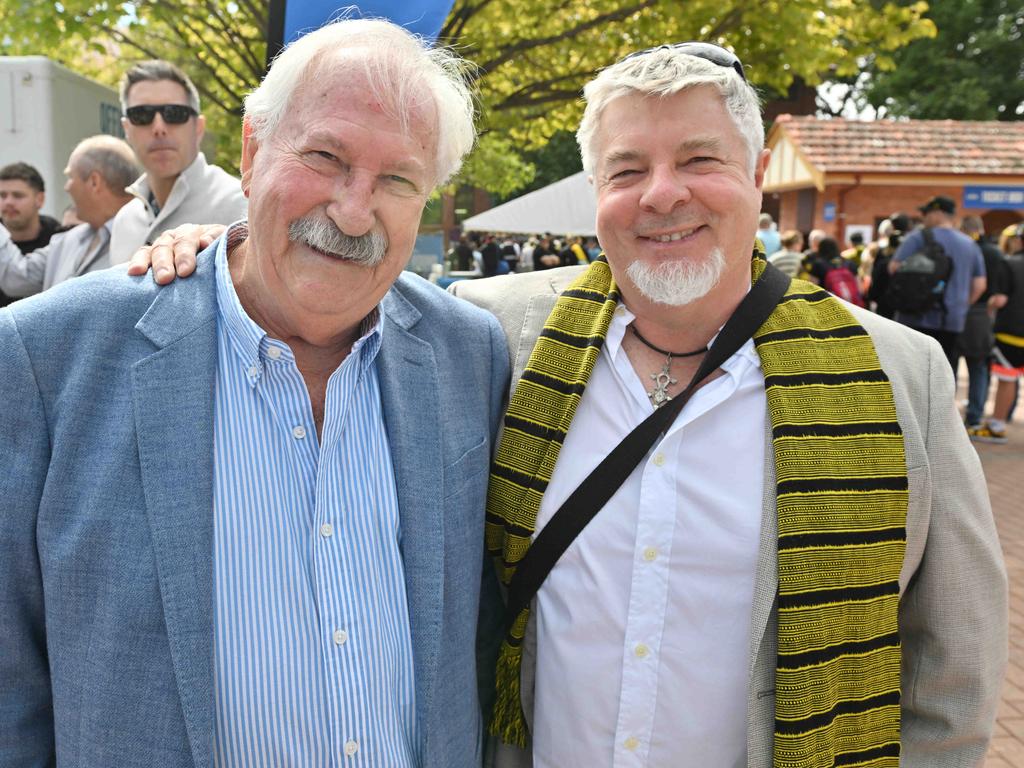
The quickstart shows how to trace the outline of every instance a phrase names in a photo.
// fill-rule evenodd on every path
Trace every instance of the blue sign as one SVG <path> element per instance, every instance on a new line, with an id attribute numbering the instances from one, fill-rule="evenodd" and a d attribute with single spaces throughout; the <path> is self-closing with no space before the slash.
<path id="1" fill-rule="evenodd" d="M 358 0 L 341 4 L 334 0 L 270 0 L 268 9 L 267 56 L 267 66 L 284 46 L 305 34 L 340 16 L 348 18 L 382 18 L 387 19 L 429 40 L 436 39 L 455 0 Z"/>
<path id="2" fill-rule="evenodd" d="M 1013 210 L 1024 209 L 1024 186 L 965 186 L 963 190 L 963 208 L 976 209 L 994 209 Z"/>
<path id="3" fill-rule="evenodd" d="M 833 222 L 836 217 L 836 203 L 825 203 L 823 209 L 823 222 Z"/>

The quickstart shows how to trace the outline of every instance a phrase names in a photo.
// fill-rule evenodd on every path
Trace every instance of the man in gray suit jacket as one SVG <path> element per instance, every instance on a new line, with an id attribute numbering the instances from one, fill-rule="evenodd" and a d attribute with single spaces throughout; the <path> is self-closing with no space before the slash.
<path id="1" fill-rule="evenodd" d="M 99 768 L 278 765 L 479 766 L 483 747 L 475 658 L 486 471 L 508 376 L 507 350 L 494 318 L 403 272 L 429 191 L 453 174 L 473 142 L 472 105 L 455 59 L 385 22 L 359 20 L 332 24 L 290 45 L 246 105 L 243 168 L 250 217 L 201 255 L 196 277 L 167 288 L 111 271 L 86 276 L 0 311 L 0 681 L 0 766 L 65 765 Z"/>
<path id="2" fill-rule="evenodd" d="M 498 766 L 750 766 L 976 766 L 984 759 L 998 701 L 1007 644 L 1006 578 L 980 466 L 954 410 L 952 380 L 939 347 L 930 340 L 794 280 L 767 322 L 700 387 L 628 477 L 555 563 L 525 610 L 508 618 L 498 675 Z M 750 251 L 768 159 L 757 100 L 735 55 L 709 44 L 687 43 L 637 53 L 606 70 L 584 90 L 587 105 L 578 139 L 597 194 L 597 230 L 608 263 L 454 284 L 452 291 L 498 316 L 509 344 L 514 385 L 491 480 L 487 543 L 507 584 L 552 520 L 581 510 L 561 505 L 632 429 L 686 387 L 705 353 L 766 265 Z"/>

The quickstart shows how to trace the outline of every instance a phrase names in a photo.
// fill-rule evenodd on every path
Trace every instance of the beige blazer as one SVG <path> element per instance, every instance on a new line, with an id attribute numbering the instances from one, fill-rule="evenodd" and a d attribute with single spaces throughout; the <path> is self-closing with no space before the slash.
<path id="1" fill-rule="evenodd" d="M 901 598 L 899 622 L 902 644 L 902 766 L 909 768 L 963 768 L 982 765 L 993 727 L 1007 656 L 1007 578 L 980 462 L 955 409 L 953 379 L 946 359 L 935 340 L 851 305 L 849 309 L 872 337 L 882 366 L 892 382 L 896 411 L 904 435 L 910 495 L 905 559 L 900 578 Z M 750 637 L 747 746 L 749 768 L 772 766 L 774 719 L 774 678 L 777 643 L 777 528 L 774 461 L 765 462 L 762 524 Z M 579 275 L 583 266 L 455 283 L 450 291 L 495 314 L 507 336 L 514 388 L 558 295 Z M 535 623 L 531 622 L 524 645 L 522 700 L 528 723 L 532 722 L 536 640 Z M 532 766 L 529 752 L 494 744 L 496 768 Z M 770 424 L 764 426 L 766 456 L 772 450 Z"/>

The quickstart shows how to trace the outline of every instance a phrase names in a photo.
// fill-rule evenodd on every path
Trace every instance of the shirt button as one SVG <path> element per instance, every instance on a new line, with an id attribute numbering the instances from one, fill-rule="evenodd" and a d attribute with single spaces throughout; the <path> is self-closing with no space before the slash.
<path id="1" fill-rule="evenodd" d="M 656 466 L 660 467 L 664 464 L 665 460 L 665 456 L 661 453 L 657 453 L 653 458 L 653 462 Z"/>
<path id="2" fill-rule="evenodd" d="M 347 641 L 347 632 L 342 629 L 336 629 L 333 634 L 333 639 L 336 645 L 344 645 Z"/>
<path id="3" fill-rule="evenodd" d="M 304 427 L 300 425 L 293 427 L 292 434 L 297 439 L 303 439 L 306 435 L 306 431 Z"/>
<path id="4" fill-rule="evenodd" d="M 257 366 L 253 365 L 248 370 L 248 375 L 251 377 L 255 377 L 257 376 L 259 371 L 258 370 Z"/>
<path id="5" fill-rule="evenodd" d="M 639 746 L 639 740 L 635 737 L 629 737 L 622 743 L 626 750 L 633 751 Z"/>
<path id="6" fill-rule="evenodd" d="M 641 643 L 635 646 L 634 652 L 636 657 L 641 659 L 646 658 L 649 652 L 649 648 L 645 644 Z"/>
<path id="7" fill-rule="evenodd" d="M 329 523 L 324 523 L 319 530 L 321 536 L 325 538 L 330 538 L 333 534 L 333 526 Z"/>
<path id="8" fill-rule="evenodd" d="M 350 740 L 345 743 L 344 748 L 344 752 L 346 756 L 351 757 L 357 753 L 359 746 L 356 740 Z"/>
<path id="9" fill-rule="evenodd" d="M 274 360 L 278 360 L 281 357 L 282 353 L 281 349 L 275 346 L 269 346 L 267 353 L 270 358 Z"/>
<path id="10" fill-rule="evenodd" d="M 658 552 L 656 548 L 652 547 L 646 547 L 643 551 L 643 559 L 647 562 L 652 562 L 657 559 Z"/>

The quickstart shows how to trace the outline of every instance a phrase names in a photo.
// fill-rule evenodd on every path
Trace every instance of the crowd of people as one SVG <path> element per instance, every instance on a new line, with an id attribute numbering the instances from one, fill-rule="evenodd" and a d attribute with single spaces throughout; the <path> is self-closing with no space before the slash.
<path id="1" fill-rule="evenodd" d="M 539 271 L 557 267 L 589 263 L 601 254 L 596 238 L 578 236 L 556 237 L 546 233 L 527 237 L 516 236 L 504 233 L 465 233 L 460 236 L 447 255 L 449 271 L 465 276 L 488 277 L 517 272 Z"/>
<path id="2" fill-rule="evenodd" d="M 494 237 L 454 250 L 455 265 L 495 276 L 456 282 L 448 293 L 405 271 L 429 195 L 455 175 L 475 140 L 473 99 L 457 56 L 382 20 L 339 19 L 289 44 L 245 103 L 240 192 L 197 152 L 203 123 L 187 86 L 161 64 L 122 87 L 128 141 L 145 171 L 113 218 L 84 219 L 86 257 L 105 246 L 112 262 L 174 222 L 229 216 L 230 227 L 179 227 L 133 256 L 128 270 L 93 271 L 0 310 L 0 765 L 113 766 L 367 765 L 376 768 L 570 768 L 588 766 L 971 767 L 983 761 L 993 729 L 1008 652 L 1007 578 L 980 463 L 953 405 L 945 307 L 901 325 L 828 293 L 847 285 L 807 259 L 822 286 L 792 281 L 753 247 L 768 160 L 760 100 L 737 56 L 711 43 L 685 42 L 633 52 L 588 82 L 577 143 L 595 187 L 600 256 L 538 240 L 528 256 Z M 983 289 L 984 265 L 938 217 L 947 207 L 940 198 L 925 206 L 926 235 L 904 230 L 887 268 L 891 286 L 907 283 L 899 263 L 963 258 L 942 280 Z M 68 187 L 85 217 L 77 186 L 109 184 L 87 144 L 68 161 Z M 818 260 L 848 257 L 811 234 Z M 997 339 L 1017 338 L 1016 325 L 996 322 Z M 779 253 L 797 253 L 798 241 L 784 234 Z"/>
<path id="3" fill-rule="evenodd" d="M 997 241 L 986 234 L 980 216 L 964 215 L 957 226 L 955 201 L 938 195 L 920 206 L 918 220 L 899 212 L 879 223 L 876 240 L 867 244 L 859 231 L 852 234 L 846 251 L 821 229 L 810 231 L 807 250 L 802 250 L 803 236 L 799 231 L 774 232 L 772 216 L 762 213 L 758 235 L 768 255 L 768 261 L 788 275 L 811 281 L 849 302 L 906 325 L 938 340 L 956 376 L 961 358 L 965 361 L 968 378 L 968 395 L 964 407 L 964 424 L 972 441 L 1006 443 L 1006 429 L 1016 403 L 1020 378 L 1024 375 L 1024 277 L 1020 276 L 1024 257 L 1024 222 L 1005 227 Z M 948 274 L 938 276 L 926 306 L 911 306 L 892 277 L 926 250 L 928 233 L 932 233 L 948 262 Z M 984 416 L 992 376 L 998 381 L 991 414 Z"/>

